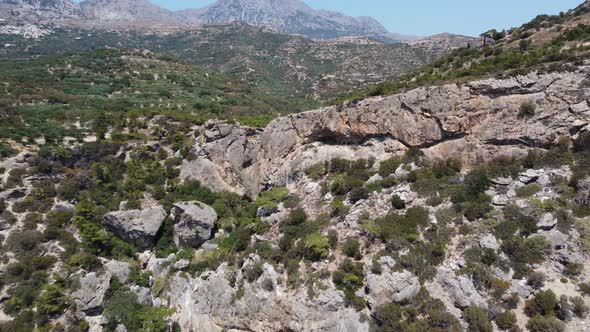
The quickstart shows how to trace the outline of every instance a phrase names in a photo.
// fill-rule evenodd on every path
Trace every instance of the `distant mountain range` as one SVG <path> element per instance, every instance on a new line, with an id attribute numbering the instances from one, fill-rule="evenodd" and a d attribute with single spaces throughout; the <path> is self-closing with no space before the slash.
<path id="1" fill-rule="evenodd" d="M 243 22 L 253 26 L 264 27 L 280 33 L 305 36 L 310 38 L 323 39 L 357 36 L 371 37 L 387 42 L 415 40 L 419 37 L 397 34 L 388 32 L 378 21 L 370 17 L 351 17 L 337 12 L 313 9 L 301 1 L 295 0 L 220 0 L 205 8 L 171 11 L 160 7 L 146 0 L 88 0 L 78 3 L 71 0 L 0 0 L 0 19 L 12 22 L 19 22 L 53 24 L 112 29 L 125 28 L 141 28 L 153 30 L 174 28 L 218 23 Z"/>

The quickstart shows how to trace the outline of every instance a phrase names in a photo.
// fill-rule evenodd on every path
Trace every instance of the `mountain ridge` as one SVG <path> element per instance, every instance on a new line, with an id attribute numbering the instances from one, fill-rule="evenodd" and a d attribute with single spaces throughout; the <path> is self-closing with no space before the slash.
<path id="1" fill-rule="evenodd" d="M 169 31 L 167 30 L 217 23 L 243 22 L 256 27 L 264 27 L 283 34 L 299 35 L 316 39 L 330 39 L 344 37 L 371 37 L 384 42 L 399 42 L 414 40 L 418 37 L 390 32 L 374 18 L 365 16 L 354 17 L 330 10 L 316 10 L 299 0 L 220 0 L 206 7 L 173 11 L 161 7 L 148 0 L 86 0 L 79 3 L 69 0 L 0 0 L 0 19 L 10 22 L 82 27 L 147 29 Z"/>

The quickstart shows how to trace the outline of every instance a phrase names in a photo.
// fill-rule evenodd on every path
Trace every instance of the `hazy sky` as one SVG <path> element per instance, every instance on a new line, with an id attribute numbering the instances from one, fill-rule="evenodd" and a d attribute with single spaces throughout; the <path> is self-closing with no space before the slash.
<path id="1" fill-rule="evenodd" d="M 408 34 L 429 35 L 444 32 L 475 35 L 492 28 L 509 28 L 521 25 L 539 14 L 555 14 L 575 7 L 584 0 L 411 0 L 306 0 L 307 4 L 316 9 L 327 9 L 339 11 L 352 16 L 371 16 L 377 18 L 389 31 Z M 188 8 L 196 8 L 211 4 L 215 0 L 150 0 L 166 8 L 174 10 Z"/>

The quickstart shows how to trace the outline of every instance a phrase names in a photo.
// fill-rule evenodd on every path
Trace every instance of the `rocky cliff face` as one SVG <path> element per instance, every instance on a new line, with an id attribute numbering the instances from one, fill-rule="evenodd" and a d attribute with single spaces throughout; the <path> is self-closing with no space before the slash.
<path id="1" fill-rule="evenodd" d="M 584 66 L 574 72 L 542 74 L 537 73 L 503 80 L 493 79 L 477 81 L 462 85 L 453 84 L 437 87 L 421 88 L 394 96 L 373 98 L 345 105 L 341 108 L 334 106 L 319 110 L 278 118 L 261 131 L 234 125 L 209 123 L 193 150 L 197 158 L 191 161 L 184 161 L 181 176 L 186 179 L 194 178 L 218 190 L 232 190 L 255 197 L 264 187 L 294 183 L 306 168 L 317 162 L 330 160 L 337 157 L 351 159 L 373 157 L 380 160 L 393 153 L 401 153 L 412 147 L 422 148 L 428 156 L 443 159 L 459 155 L 467 165 L 472 165 L 500 154 L 519 155 L 525 153 L 525 147 L 547 147 L 557 142 L 559 137 L 576 134 L 590 123 L 590 107 L 587 100 L 590 93 L 586 79 L 590 69 Z M 521 111 L 522 105 L 527 103 L 534 105 L 534 115 L 524 116 Z"/>

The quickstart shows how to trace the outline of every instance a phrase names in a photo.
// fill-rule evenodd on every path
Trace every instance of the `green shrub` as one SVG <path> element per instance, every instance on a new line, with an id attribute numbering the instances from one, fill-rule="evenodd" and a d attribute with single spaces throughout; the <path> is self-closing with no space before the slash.
<path id="1" fill-rule="evenodd" d="M 338 270 L 334 271 L 332 275 L 332 279 L 337 289 L 343 291 L 347 300 L 347 303 L 352 304 L 356 299 L 355 292 L 364 285 L 364 272 L 363 263 L 356 263 L 347 258 L 339 266 Z"/>
<path id="2" fill-rule="evenodd" d="M 344 254 L 348 257 L 353 258 L 358 260 L 362 258 L 361 252 L 360 249 L 360 244 L 359 240 L 355 238 L 350 238 L 352 239 L 347 239 L 342 245 L 342 250 Z"/>
<path id="3" fill-rule="evenodd" d="M 502 330 L 509 330 L 517 326 L 517 318 L 513 311 L 504 311 L 497 316 L 495 321 L 497 326 Z"/>
<path id="4" fill-rule="evenodd" d="M 554 316 L 557 308 L 558 302 L 555 294 L 552 290 L 540 291 L 533 299 L 526 301 L 525 306 L 525 313 L 530 317 L 534 317 L 535 315 L 550 316 Z"/>
<path id="5" fill-rule="evenodd" d="M 526 326 L 530 332 L 561 332 L 565 331 L 565 324 L 553 317 L 541 316 L 542 315 L 537 315 L 530 319 Z"/>
<path id="6" fill-rule="evenodd" d="M 276 208 L 280 202 L 286 199 L 289 194 L 288 188 L 284 187 L 275 187 L 271 189 L 260 193 L 259 197 L 256 201 L 256 205 L 264 209 L 271 210 Z"/>
<path id="7" fill-rule="evenodd" d="M 130 291 L 122 289 L 113 293 L 106 305 L 103 314 L 108 321 L 107 330 L 114 330 L 118 324 L 124 325 L 128 331 L 166 331 L 168 325 L 166 318 L 171 315 L 173 311 L 169 309 L 145 306 L 138 303 L 137 299 L 137 295 Z"/>
<path id="8" fill-rule="evenodd" d="M 316 181 L 320 179 L 327 174 L 328 170 L 327 166 L 325 162 L 321 162 L 316 164 L 315 164 L 307 169 L 306 173 L 312 180 Z"/>
<path id="9" fill-rule="evenodd" d="M 386 303 L 388 304 L 383 304 L 377 307 L 373 313 L 373 317 L 378 327 L 376 331 L 403 331 L 405 327 L 403 320 L 404 320 L 403 311 L 400 305 L 392 303 Z"/>
<path id="10" fill-rule="evenodd" d="M 328 232 L 328 241 L 330 245 L 331 248 L 335 248 L 337 246 L 338 240 L 338 232 L 334 229 L 330 229 Z"/>
<path id="11" fill-rule="evenodd" d="M 532 184 L 526 185 L 522 187 L 516 188 L 515 191 L 517 195 L 517 197 L 522 198 L 527 198 L 532 196 L 541 191 L 541 187 L 537 184 Z"/>
<path id="12" fill-rule="evenodd" d="M 471 306 L 465 309 L 463 315 L 464 320 L 468 323 L 468 331 L 475 332 L 493 332 L 493 327 L 489 319 L 486 311 L 480 308 Z"/>
<path id="13" fill-rule="evenodd" d="M 5 143 L 0 142 L 0 158 L 6 158 L 11 157 L 17 154 L 17 151 L 7 144 Z"/>
<path id="14" fill-rule="evenodd" d="M 465 203 L 464 204 L 464 215 L 468 220 L 473 221 L 478 219 L 483 218 L 492 210 L 491 204 L 492 200 L 490 196 L 480 193 L 475 197 L 471 200 Z"/>
<path id="15" fill-rule="evenodd" d="M 306 235 L 303 240 L 304 256 L 308 259 L 314 261 L 318 261 L 327 257 L 329 252 L 330 245 L 327 238 L 322 235 L 318 233 L 312 233 Z"/>
<path id="16" fill-rule="evenodd" d="M 384 178 L 385 178 L 394 173 L 402 163 L 402 162 L 401 158 L 397 157 L 392 157 L 390 158 L 385 160 L 380 163 L 379 167 L 379 171 L 378 173 Z"/>
<path id="17" fill-rule="evenodd" d="M 341 195 L 343 196 L 355 189 L 363 187 L 365 183 L 365 180 L 350 176 L 346 175 L 342 175 L 344 176 L 339 176 L 334 179 L 331 184 L 330 188 L 331 192 L 335 195 Z"/>
<path id="18" fill-rule="evenodd" d="M 519 113 L 518 112 L 519 117 L 528 118 L 535 116 L 536 106 L 533 102 L 525 102 L 521 104 L 520 108 Z"/>
<path id="19" fill-rule="evenodd" d="M 366 199 L 368 198 L 370 193 L 368 189 L 365 187 L 359 187 L 352 189 L 349 195 L 349 199 L 351 203 L 355 203 L 361 200 Z"/>
<path id="20" fill-rule="evenodd" d="M 393 195 L 392 199 L 391 200 L 392 206 L 396 209 L 401 210 L 399 209 L 404 209 L 406 205 L 404 200 L 397 195 Z"/>
<path id="21" fill-rule="evenodd" d="M 486 171 L 482 168 L 476 168 L 468 173 L 465 177 L 464 182 L 466 192 L 468 196 L 475 197 L 484 192 L 488 189 L 490 185 L 490 181 L 487 176 Z"/>

